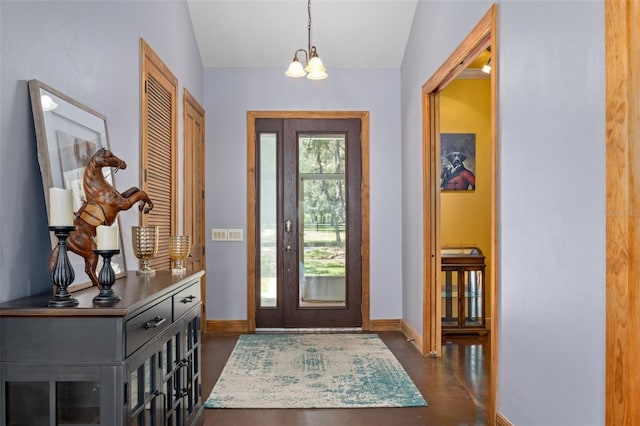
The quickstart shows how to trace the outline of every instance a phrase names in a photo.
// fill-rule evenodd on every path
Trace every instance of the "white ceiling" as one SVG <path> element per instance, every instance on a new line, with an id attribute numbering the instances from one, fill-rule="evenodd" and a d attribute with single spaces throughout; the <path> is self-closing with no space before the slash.
<path id="1" fill-rule="evenodd" d="M 296 49 L 307 48 L 307 0 L 187 0 L 204 67 L 279 67 L 285 70 L 291 60 Z M 312 0 L 311 7 L 312 29 L 312 41 L 329 72 L 331 68 L 400 68 L 418 0 Z"/>

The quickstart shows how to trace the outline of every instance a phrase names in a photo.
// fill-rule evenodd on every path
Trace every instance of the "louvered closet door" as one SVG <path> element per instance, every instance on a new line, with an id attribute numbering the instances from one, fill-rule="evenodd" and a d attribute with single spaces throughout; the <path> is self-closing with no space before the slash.
<path id="1" fill-rule="evenodd" d="M 155 206 L 149 214 L 142 214 L 141 225 L 155 225 L 160 227 L 160 237 L 158 255 L 149 262 L 152 269 L 165 270 L 170 269 L 168 245 L 170 235 L 176 234 L 177 228 L 177 123 L 177 79 L 145 42 L 141 39 L 142 65 L 142 144 L 141 151 L 142 189 L 149 195 Z"/>

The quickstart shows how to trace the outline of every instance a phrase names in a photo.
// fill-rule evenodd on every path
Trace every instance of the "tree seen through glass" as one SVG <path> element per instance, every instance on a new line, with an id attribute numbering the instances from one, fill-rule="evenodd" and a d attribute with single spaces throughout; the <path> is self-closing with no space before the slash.
<path id="1" fill-rule="evenodd" d="M 298 158 L 299 176 L 300 223 L 302 230 L 302 239 L 304 250 L 300 253 L 305 275 L 345 276 L 346 201 L 345 178 L 345 135 L 308 135 L 299 138 L 299 154 Z"/>

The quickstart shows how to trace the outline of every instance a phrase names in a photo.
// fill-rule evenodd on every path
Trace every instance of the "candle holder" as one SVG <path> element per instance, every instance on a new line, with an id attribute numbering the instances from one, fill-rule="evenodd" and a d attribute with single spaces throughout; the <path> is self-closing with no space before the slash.
<path id="1" fill-rule="evenodd" d="M 151 259 L 157 255 L 159 244 L 159 226 L 132 226 L 132 242 L 134 254 L 140 261 L 140 268 L 137 274 L 146 275 L 151 275 L 156 274 L 154 270 L 150 268 L 149 261 Z"/>
<path id="2" fill-rule="evenodd" d="M 67 250 L 67 240 L 70 233 L 77 228 L 74 226 L 49 226 L 49 230 L 53 231 L 58 240 L 57 251 L 57 257 L 50 273 L 52 283 L 57 287 L 53 298 L 49 300 L 48 306 L 53 307 L 72 307 L 78 305 L 78 300 L 72 297 L 67 289 L 75 278 L 74 270 L 69 260 Z"/>
<path id="3" fill-rule="evenodd" d="M 186 272 L 186 268 L 185 261 L 190 252 L 191 246 L 191 237 L 186 235 L 172 235 L 169 240 L 169 252 L 171 264 L 171 271 L 175 274 L 180 274 Z"/>
<path id="4" fill-rule="evenodd" d="M 93 252 L 103 257 L 103 265 L 98 276 L 98 281 L 101 287 L 98 295 L 93 298 L 93 304 L 105 305 L 112 304 L 122 299 L 113 291 L 112 286 L 116 280 L 115 273 L 111 265 L 111 260 L 112 256 L 120 253 L 120 250 L 95 250 Z"/>

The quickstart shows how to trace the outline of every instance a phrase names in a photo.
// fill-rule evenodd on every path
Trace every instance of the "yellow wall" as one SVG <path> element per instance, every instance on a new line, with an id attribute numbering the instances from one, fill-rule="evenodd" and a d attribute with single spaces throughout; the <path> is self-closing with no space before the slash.
<path id="1" fill-rule="evenodd" d="M 458 79 L 450 83 L 440 94 L 440 133 L 476 133 L 476 162 L 475 166 L 476 184 L 476 191 L 445 191 L 441 193 L 441 246 L 475 246 L 480 248 L 485 256 L 487 267 L 485 276 L 486 296 L 489 296 L 488 279 L 490 272 L 489 267 L 491 255 L 490 232 L 490 194 L 491 176 L 490 151 L 491 124 L 490 109 L 490 80 L 466 80 Z M 490 300 L 487 299 L 486 311 L 488 316 L 490 311 Z"/>

